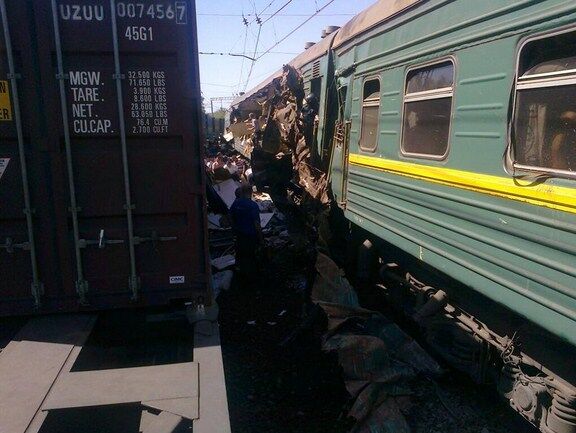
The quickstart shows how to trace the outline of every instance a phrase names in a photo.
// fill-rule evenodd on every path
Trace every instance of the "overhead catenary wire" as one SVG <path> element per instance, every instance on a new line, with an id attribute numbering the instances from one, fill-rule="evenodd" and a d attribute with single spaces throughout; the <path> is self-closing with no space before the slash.
<path id="1" fill-rule="evenodd" d="M 268 18 L 261 23 L 264 24 L 275 16 L 285 8 L 293 1 L 291 0 L 289 0 L 284 4 L 275 12 L 269 16 L 268 17 Z"/>
<path id="2" fill-rule="evenodd" d="M 217 83 L 203 82 L 199 83 L 204 86 L 211 86 L 227 88 L 232 88 L 237 86 L 235 85 L 228 85 Z"/>
<path id="3" fill-rule="evenodd" d="M 311 15 L 304 21 L 292 30 L 277 42 L 270 47 L 256 58 L 257 61 L 265 55 L 269 53 L 276 47 L 302 27 L 321 12 L 323 10 L 336 0 L 329 0 L 326 4 L 313 14 Z"/>
<path id="4" fill-rule="evenodd" d="M 226 17 L 251 17 L 256 15 L 254 14 L 247 14 L 243 15 L 239 14 L 210 13 L 198 13 L 198 16 Z M 357 14 L 351 13 L 331 13 L 329 14 L 318 14 L 317 16 L 325 17 L 348 16 L 352 17 Z M 287 13 L 285 14 L 274 14 L 275 16 L 282 17 L 306 17 L 310 14 L 300 13 Z M 271 13 L 267 14 L 260 14 L 259 12 L 258 17 L 267 17 L 272 15 Z"/>
<path id="5" fill-rule="evenodd" d="M 252 61 L 256 59 L 254 58 L 244 54 L 235 53 L 215 52 L 199 52 L 200 55 L 214 55 L 227 56 L 240 57 L 245 58 Z"/>
<path id="6" fill-rule="evenodd" d="M 260 38 L 262 28 L 262 24 L 260 24 L 256 41 L 255 46 L 254 52 L 250 67 L 249 72 L 247 76 L 243 91 L 245 91 L 247 87 L 251 77 L 256 61 L 256 55 Z"/>
<path id="7" fill-rule="evenodd" d="M 241 67 L 240 70 L 239 79 L 236 88 L 237 92 L 239 89 L 242 81 L 242 77 L 244 72 L 244 67 L 245 59 L 246 58 L 242 57 Z M 243 53 L 245 56 L 246 52 L 248 34 L 248 27 L 246 27 L 245 30 L 244 40 L 243 49 Z"/>
<path id="8" fill-rule="evenodd" d="M 242 57 L 246 58 L 250 60 L 253 60 L 253 58 L 247 55 L 238 53 L 226 52 L 202 52 L 202 51 L 198 53 L 201 55 L 212 55 L 229 56 Z M 292 52 L 276 51 L 272 51 L 268 53 L 271 54 L 293 55 L 297 55 L 301 53 L 299 52 Z M 260 54 L 264 51 L 260 51 L 255 54 Z"/>
<path id="9" fill-rule="evenodd" d="M 249 0 L 254 11 L 254 16 L 259 17 L 260 15 L 268 17 L 264 21 L 258 20 L 259 26 L 258 33 L 255 37 L 255 46 L 252 56 L 248 55 L 246 48 L 248 36 L 248 29 L 255 20 L 249 23 L 245 20 L 246 29 L 245 36 L 243 53 L 223 52 L 200 52 L 200 54 L 207 55 L 234 56 L 242 58 L 242 63 L 237 86 L 237 91 L 245 91 L 253 78 L 252 76 L 256 62 L 264 56 L 268 54 L 282 54 L 295 55 L 300 53 L 291 53 L 275 52 L 272 50 L 283 42 L 312 19 L 317 16 L 352 16 L 355 14 L 320 14 L 336 0 L 330 0 L 323 6 L 318 9 L 318 2 L 315 0 L 316 11 L 311 14 L 280 14 L 293 0 L 287 0 L 277 9 L 272 13 L 263 14 L 278 0 L 271 0 L 266 7 L 259 13 L 256 12 L 255 3 L 251 0 Z M 307 16 L 305 20 L 289 32 L 279 40 L 274 29 L 274 33 L 275 43 L 264 51 L 258 51 L 258 49 L 263 24 L 269 21 L 276 16 Z M 250 69 L 245 79 L 243 76 L 245 59 L 250 60 Z M 234 14 L 198 14 L 201 15 L 224 16 L 240 16 L 244 17 L 252 15 L 243 13 L 242 15 Z M 243 89 L 241 83 L 244 83 Z"/>
<path id="10" fill-rule="evenodd" d="M 242 33 L 238 38 L 234 38 L 234 43 L 232 47 L 227 51 L 229 52 L 233 52 L 236 46 L 242 39 Z M 246 54 L 247 30 L 247 26 L 245 22 L 244 35 L 244 41 L 243 54 Z M 209 13 L 203 14 L 197 13 L 198 16 L 202 15 L 205 16 L 232 16 L 228 14 L 217 14 L 219 13 L 213 14 Z M 234 17 L 241 17 L 245 20 L 244 11 L 242 8 L 242 15 L 234 14 Z M 250 14 L 247 15 L 250 16 Z"/>
<path id="11" fill-rule="evenodd" d="M 278 0 L 273 0 L 257 15 L 262 16 L 265 11 L 277 1 Z"/>

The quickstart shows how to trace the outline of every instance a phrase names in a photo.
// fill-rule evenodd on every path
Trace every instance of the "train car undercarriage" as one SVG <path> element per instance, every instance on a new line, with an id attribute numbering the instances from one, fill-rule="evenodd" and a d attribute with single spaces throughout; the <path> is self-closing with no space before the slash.
<path id="1" fill-rule="evenodd" d="M 425 342 L 429 349 L 438 355 L 454 368 L 468 375 L 478 384 L 492 384 L 513 409 L 542 431 L 548 433 L 576 433 L 576 388 L 567 380 L 573 380 L 574 373 L 569 361 L 573 356 L 561 356 L 575 351 L 550 335 L 546 335 L 545 345 L 540 341 L 544 332 L 507 309 L 496 305 L 486 308 L 486 299 L 482 299 L 481 317 L 467 311 L 475 309 L 474 300 L 464 307 L 458 303 L 453 295 L 457 290 L 468 290 L 435 270 L 427 269 L 411 257 L 401 257 L 404 253 L 378 240 L 364 240 L 358 249 L 358 273 L 361 280 L 372 274 L 371 287 L 377 292 L 368 295 L 392 307 Z M 399 255 L 394 262 L 390 260 L 390 250 Z M 447 281 L 447 289 L 442 284 L 443 278 Z M 486 323 L 498 323 L 492 328 Z M 380 269 L 375 275 L 373 269 Z"/>

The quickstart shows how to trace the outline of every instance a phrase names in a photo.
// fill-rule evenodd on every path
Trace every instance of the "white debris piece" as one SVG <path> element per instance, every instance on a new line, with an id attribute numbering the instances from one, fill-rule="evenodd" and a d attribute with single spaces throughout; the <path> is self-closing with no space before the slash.
<path id="1" fill-rule="evenodd" d="M 272 213 L 262 213 L 260 214 L 261 226 L 262 228 L 266 227 L 274 215 L 273 211 Z"/>
<path id="2" fill-rule="evenodd" d="M 212 229 L 222 229 L 220 222 L 221 215 L 216 214 L 212 213 L 209 213 L 207 217 L 208 217 L 209 228 Z"/>
<path id="3" fill-rule="evenodd" d="M 225 203 L 229 209 L 235 200 L 235 193 L 236 189 L 240 186 L 240 183 L 232 179 L 227 180 L 213 185 L 215 190 Z"/>
<path id="4" fill-rule="evenodd" d="M 217 273 L 212 276 L 213 286 L 214 298 L 217 298 L 222 291 L 226 291 L 230 289 L 231 284 L 233 276 L 233 271 L 228 270 L 221 272 Z"/>
<path id="5" fill-rule="evenodd" d="M 235 264 L 235 256 L 233 255 L 224 255 L 224 256 L 216 258 L 212 260 L 211 261 L 211 265 L 218 269 L 218 270 L 222 270 Z"/>

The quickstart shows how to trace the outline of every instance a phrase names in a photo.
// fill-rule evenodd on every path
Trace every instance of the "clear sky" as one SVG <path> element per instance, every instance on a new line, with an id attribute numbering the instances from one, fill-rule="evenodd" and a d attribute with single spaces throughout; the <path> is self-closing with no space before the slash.
<path id="1" fill-rule="evenodd" d="M 241 56 L 200 54 L 201 89 L 207 107 L 210 98 L 232 96 L 250 89 L 266 78 L 303 51 L 305 42 L 316 42 L 320 40 L 321 31 L 329 25 L 341 26 L 358 13 L 375 2 L 375 0 L 196 0 L 198 28 L 199 48 L 200 53 L 230 53 L 259 58 L 255 63 Z M 293 30 L 312 16 L 317 10 L 322 10 L 297 30 Z M 220 102 L 214 102 L 214 109 L 220 108 Z M 262 22 L 260 26 L 256 20 L 256 14 Z M 243 16 L 247 19 L 248 27 L 243 23 Z M 227 108 L 229 103 L 223 102 L 222 107 Z M 270 53 L 263 54 L 271 48 Z"/>

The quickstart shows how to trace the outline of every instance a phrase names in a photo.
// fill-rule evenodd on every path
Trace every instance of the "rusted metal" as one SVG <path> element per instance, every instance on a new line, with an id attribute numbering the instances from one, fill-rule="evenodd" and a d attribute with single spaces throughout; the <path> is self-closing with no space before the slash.
<path id="1" fill-rule="evenodd" d="M 167 303 L 171 300 L 191 300 L 196 303 L 210 303 L 206 229 L 204 181 L 201 144 L 202 128 L 194 1 L 159 1 L 142 4 L 121 1 L 99 0 L 89 4 L 67 0 L 31 1 L 5 0 L 6 22 L 19 30 L 12 34 L 13 68 L 9 69 L 5 38 L 0 38 L 0 81 L 16 77 L 22 115 L 22 134 L 18 134 L 14 115 L 0 122 L 0 157 L 2 161 L 0 223 L 0 315 L 113 308 Z M 28 205 L 22 192 L 27 182 L 31 186 Z M 36 245 L 37 268 L 34 272 L 32 238 Z M 15 89 L 11 91 L 10 102 L 16 109 Z M 28 171 L 28 182 L 23 177 L 24 162 Z M 19 141 L 24 152 L 18 155 Z"/>

